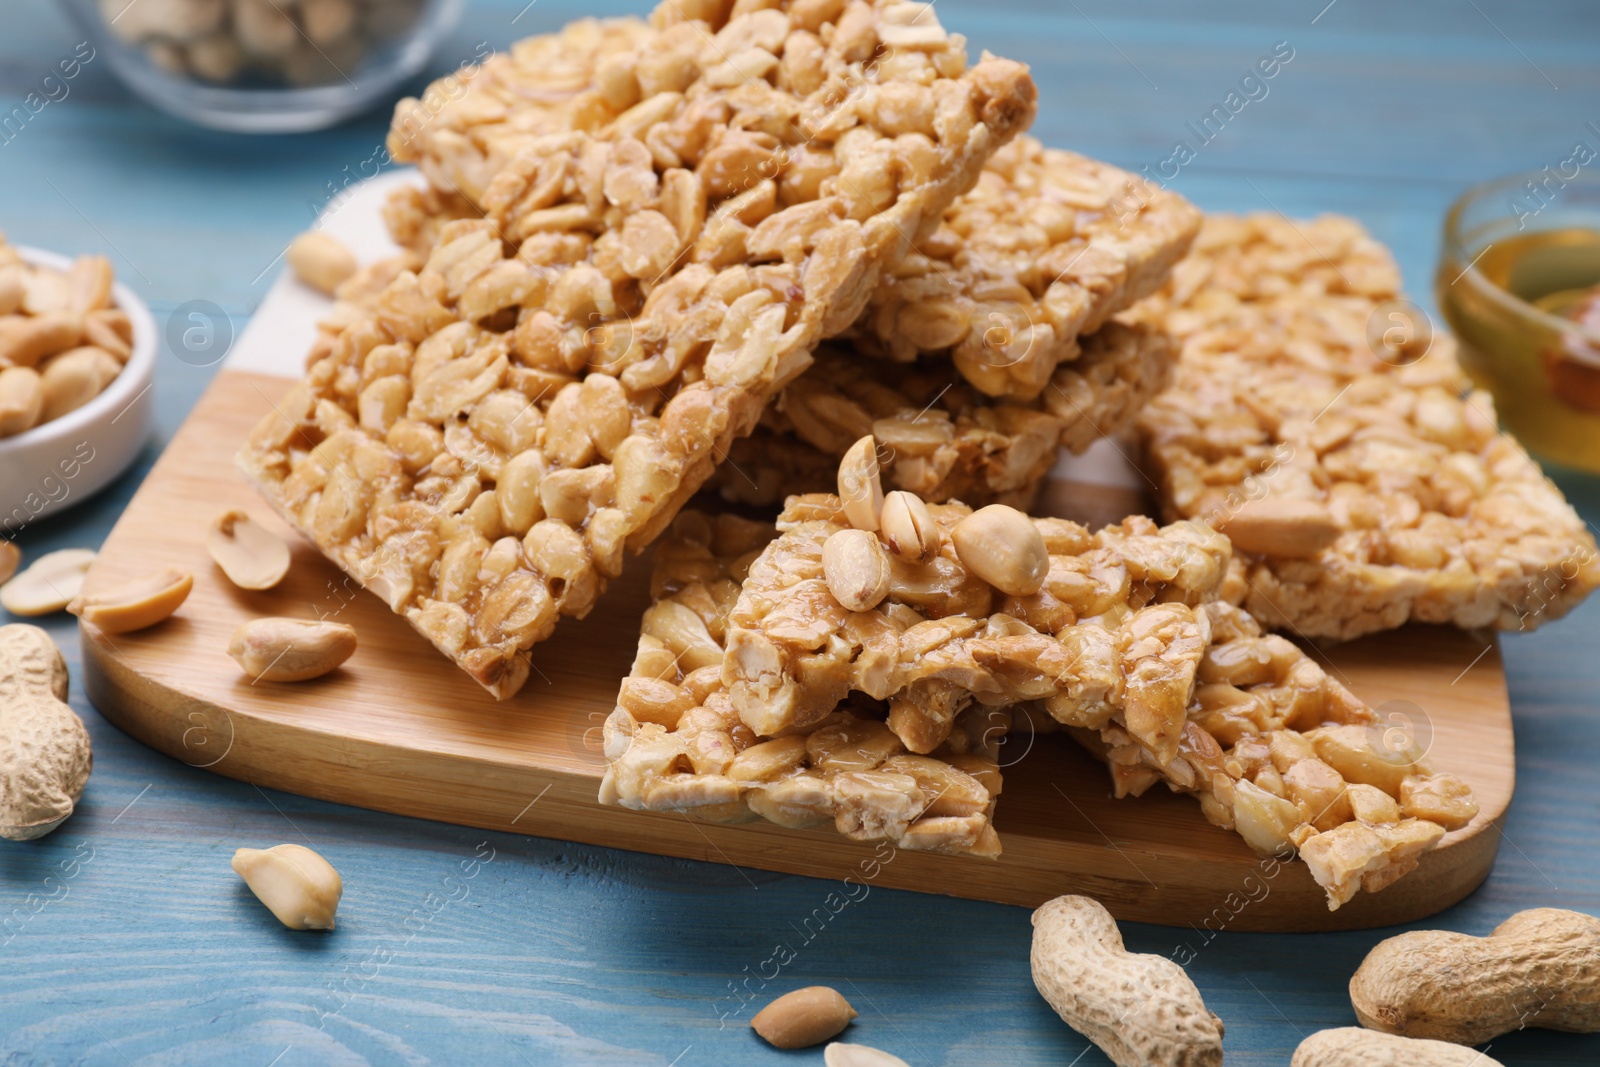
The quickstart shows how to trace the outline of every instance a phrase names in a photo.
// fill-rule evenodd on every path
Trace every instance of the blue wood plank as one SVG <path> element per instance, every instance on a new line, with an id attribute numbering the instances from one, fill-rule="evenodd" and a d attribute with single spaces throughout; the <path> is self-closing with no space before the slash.
<path id="1" fill-rule="evenodd" d="M 765 1049 L 744 1027 L 755 1004 L 799 984 L 836 984 L 862 1011 L 851 1038 L 891 1050 L 915 1065 L 1107 1063 L 1036 997 L 1026 967 L 1029 924 L 1025 910 L 873 889 L 839 907 L 836 884 L 400 819 L 258 790 L 175 762 L 136 745 L 73 693 L 96 744 L 96 769 L 78 816 L 44 841 L 0 849 L 0 1062 L 102 1064 L 558 1063 L 668 1065 L 818 1062 Z M 1153 163 L 1278 40 L 1291 41 L 1296 56 L 1172 184 L 1208 209 L 1354 214 L 1395 249 L 1412 289 L 1427 303 L 1441 211 L 1461 186 L 1496 174 L 1555 161 L 1600 113 L 1600 22 L 1591 3 L 1339 0 L 1304 3 L 1074 0 L 940 0 L 940 16 L 974 45 L 1032 61 L 1043 92 L 1040 136 L 1136 169 Z M 383 140 L 382 113 L 312 136 L 252 139 L 195 131 L 134 104 L 102 66 L 90 65 L 67 99 L 46 109 L 0 152 L 0 223 L 14 239 L 68 251 L 104 250 L 162 320 L 186 300 L 212 300 L 241 328 L 273 276 L 268 267 L 324 194 Z M 1517 724 L 1519 787 L 1494 875 L 1474 897 L 1429 923 L 1480 934 L 1520 907 L 1551 904 L 1600 913 L 1600 787 L 1592 770 L 1600 738 L 1592 639 L 1600 605 L 1589 604 L 1561 624 L 1504 641 Z M 1281 1066 L 1303 1033 L 1353 1022 L 1344 985 L 1380 932 L 1303 936 L 1196 933 L 1130 925 L 1130 947 L 1168 955 L 1184 941 L 1197 953 L 1189 971 L 1226 1024 L 1228 1063 Z M 348 886 L 338 931 L 326 937 L 289 934 L 253 903 L 226 866 L 234 846 L 309 841 L 341 868 Z M 77 39 L 44 0 L 12 0 L 0 30 L 0 106 L 10 108 Z M 636 3 L 541 0 L 511 25 L 526 0 L 478 0 L 434 63 L 442 72 L 484 40 L 496 46 L 584 14 L 640 10 Z M 99 543 L 154 456 L 154 444 L 132 474 L 104 495 L 22 534 L 26 552 Z M 1600 1063 L 1600 1038 L 1529 1032 L 1496 1040 L 1491 1054 L 1511 1065 Z M 163 352 L 157 384 L 158 438 L 169 438 L 212 373 Z M 1600 482 L 1565 473 L 1559 479 L 1587 517 L 1600 520 Z M 47 623 L 78 670 L 76 630 L 60 618 Z M 765 963 L 782 944 L 794 957 L 774 978 Z"/>

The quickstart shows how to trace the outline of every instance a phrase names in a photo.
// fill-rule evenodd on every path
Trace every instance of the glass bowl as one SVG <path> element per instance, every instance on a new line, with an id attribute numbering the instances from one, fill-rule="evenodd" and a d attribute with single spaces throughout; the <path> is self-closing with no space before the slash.
<path id="1" fill-rule="evenodd" d="M 169 113 L 208 127 L 240 132 L 283 133 L 321 129 L 368 109 L 393 95 L 398 85 L 423 70 L 436 44 L 458 21 L 465 0 L 63 0 L 67 11 L 122 81 L 138 96 Z"/>
<path id="2" fill-rule="evenodd" d="M 1575 157 L 1555 166 L 1493 180 L 1467 190 L 1447 212 L 1436 284 L 1437 302 L 1460 342 L 1462 364 L 1475 381 L 1494 395 L 1501 423 L 1534 453 L 1565 466 L 1600 473 L 1600 288 L 1600 176 Z M 1587 296 L 1591 314 L 1579 314 Z"/>

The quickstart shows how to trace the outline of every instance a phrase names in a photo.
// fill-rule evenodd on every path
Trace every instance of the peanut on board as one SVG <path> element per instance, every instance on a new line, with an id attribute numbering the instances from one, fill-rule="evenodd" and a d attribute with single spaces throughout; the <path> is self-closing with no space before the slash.
<path id="1" fill-rule="evenodd" d="M 43 555 L 0 587 L 0 605 L 13 614 L 21 616 L 39 616 L 62 610 L 79 594 L 85 573 L 96 557 L 96 553 L 86 549 L 65 549 Z"/>
<path id="2" fill-rule="evenodd" d="M 1062 896 L 1046 903 L 1033 914 L 1032 972 L 1037 989 L 1065 1022 L 1102 1049 L 1117 1067 L 1218 1067 L 1223 1061 L 1221 1020 L 1207 1010 L 1195 985 L 1179 965 L 1164 957 L 1126 952 L 1117 923 L 1100 903 L 1085 896 Z"/>
<path id="3" fill-rule="evenodd" d="M 1267 497 L 1263 499 L 1246 502 L 1231 513 L 1220 516 L 1214 522 L 1215 528 L 1229 538 L 1237 550 L 1260 555 L 1283 558 L 1306 558 L 1316 555 L 1336 541 L 1342 531 L 1339 522 L 1324 504 L 1314 501 Z"/>
<path id="4" fill-rule="evenodd" d="M 1042 535 L 1033 521 L 1021 511 L 1003 504 L 993 504 L 978 510 L 960 521 L 951 531 L 951 541 L 962 564 L 981 579 L 1008 595 L 1029 596 L 1042 587 L 1049 570 L 1049 557 Z"/>
<path id="5" fill-rule="evenodd" d="M 228 652 L 253 681 L 292 682 L 308 680 L 324 675 L 337 668 L 354 653 L 357 643 L 356 632 L 351 626 L 339 623 L 271 617 L 252 620 L 240 626 L 231 639 Z"/>
<path id="6" fill-rule="evenodd" d="M 867 435 L 856 441 L 845 454 L 840 463 L 837 478 L 838 493 L 846 516 L 851 525 L 859 530 L 876 531 L 879 527 L 879 517 L 884 499 L 874 437 Z"/>
<path id="7" fill-rule="evenodd" d="M 92 760 L 90 740 L 84 725 L 67 705 L 68 673 L 64 658 L 47 633 L 31 625 L 17 624 L 0 627 L 0 837 L 24 841 L 48 834 L 71 815 L 91 772 Z"/>
<path id="8" fill-rule="evenodd" d="M 1519 911 L 1482 938 L 1445 931 L 1412 931 L 1380 942 L 1368 955 L 1349 983 L 1352 1003 L 1361 1025 L 1381 1032 L 1475 1045 L 1524 1026 L 1578 1033 L 1600 1032 L 1600 918 L 1569 910 L 1544 908 Z"/>
<path id="9" fill-rule="evenodd" d="M 356 272 L 359 266 L 355 255 L 337 239 L 322 231 L 308 231 L 297 236 L 288 247 L 286 255 L 289 266 L 299 280 L 325 294 L 331 295 L 338 286 Z"/>
<path id="10" fill-rule="evenodd" d="M 281 844 L 265 850 L 242 848 L 236 850 L 230 864 L 255 895 L 283 925 L 291 929 L 333 930 L 335 926 L 335 914 L 342 895 L 342 880 L 335 868 L 315 850 L 296 844 Z"/>
<path id="11" fill-rule="evenodd" d="M 193 584 L 192 575 L 175 567 L 167 566 L 97 594 L 77 596 L 67 607 L 68 611 L 106 633 L 115 634 L 132 632 L 153 626 L 171 616 L 188 596 Z"/>
<path id="12" fill-rule="evenodd" d="M 265 590 L 275 587 L 287 573 L 291 561 L 290 550 L 283 540 L 239 510 L 229 510 L 216 517 L 207 533 L 206 544 L 210 555 L 234 585 L 247 590 Z"/>
<path id="13" fill-rule="evenodd" d="M 814 986 L 796 990 L 775 999 L 752 1018 L 751 1027 L 767 1042 L 780 1049 L 795 1049 L 813 1046 L 840 1034 L 858 1014 L 843 996 L 830 987 Z"/>
<path id="14" fill-rule="evenodd" d="M 891 572 L 888 554 L 874 533 L 858 529 L 844 529 L 831 534 L 823 544 L 822 559 L 824 580 L 835 599 L 848 611 L 869 611 L 878 606 L 890 592 Z"/>
<path id="15" fill-rule="evenodd" d="M 1289 1067 L 1504 1067 L 1500 1062 L 1469 1047 L 1445 1042 L 1395 1036 L 1355 1027 L 1346 1027 L 1317 1032 L 1306 1038 L 1295 1051 Z"/>
<path id="16" fill-rule="evenodd" d="M 886 1052 L 867 1046 L 842 1043 L 830 1043 L 824 1050 L 824 1067 L 910 1067 L 905 1061 Z"/>

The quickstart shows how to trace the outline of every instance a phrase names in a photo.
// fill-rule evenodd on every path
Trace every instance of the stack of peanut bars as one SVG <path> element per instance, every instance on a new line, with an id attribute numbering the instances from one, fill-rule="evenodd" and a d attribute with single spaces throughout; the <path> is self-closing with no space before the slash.
<path id="1" fill-rule="evenodd" d="M 653 601 L 607 729 L 603 803 L 729 822 L 754 818 L 941 852 L 997 857 L 998 744 L 1015 722 L 1066 730 L 1107 763 L 1119 796 L 1164 783 L 1263 853 L 1299 852 L 1334 906 L 1390 883 L 1478 810 L 1467 785 L 1376 730 L 1377 714 L 1278 633 L 1345 637 L 1415 620 L 1526 627 L 1566 611 L 1600 581 L 1594 546 L 1582 523 L 1464 382 L 1443 336 L 1424 351 L 1370 346 L 1365 321 L 1400 290 L 1391 257 L 1347 220 L 1203 219 L 1184 199 L 1110 166 L 1026 138 L 1037 94 L 1021 64 L 968 52 L 928 4 L 897 0 L 667 0 L 646 19 L 584 20 L 491 57 L 397 108 L 389 148 L 427 180 L 394 196 L 385 217 L 404 254 L 368 267 L 342 287 L 298 385 L 254 431 L 239 463 L 280 514 L 498 698 L 512 697 L 529 675 L 529 648 L 592 608 L 629 555 L 654 547 Z M 1138 515 L 1103 530 L 1027 514 L 1058 455 L 1119 433 L 1136 435 L 1168 526 Z M 772 524 L 725 513 L 721 501 L 783 509 Z"/>

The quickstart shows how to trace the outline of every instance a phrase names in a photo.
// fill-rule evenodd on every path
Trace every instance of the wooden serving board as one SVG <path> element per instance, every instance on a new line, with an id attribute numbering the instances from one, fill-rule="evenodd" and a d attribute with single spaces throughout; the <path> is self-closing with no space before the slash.
<path id="1" fill-rule="evenodd" d="M 647 591 L 648 558 L 635 559 L 587 620 L 564 623 L 553 640 L 534 648 L 532 680 L 515 699 L 498 704 L 407 626 L 283 525 L 235 472 L 232 459 L 248 430 L 286 390 L 284 378 L 224 368 L 155 467 L 106 542 L 85 586 L 91 592 L 166 563 L 194 571 L 194 591 L 177 616 L 146 632 L 109 637 L 86 625 L 82 629 L 88 695 L 107 718 L 141 741 L 191 765 L 273 788 L 393 813 L 695 859 L 1031 906 L 1065 892 L 1091 893 L 1122 919 L 1194 927 L 1199 938 L 1214 930 L 1322 930 L 1386 925 L 1435 913 L 1473 891 L 1491 868 L 1514 782 L 1512 730 L 1498 650 L 1491 639 L 1447 629 L 1415 627 L 1330 649 L 1329 668 L 1372 705 L 1403 710 L 1440 765 L 1462 775 L 1476 790 L 1483 812 L 1392 887 L 1330 912 L 1304 865 L 1263 863 L 1234 835 L 1206 824 L 1193 800 L 1158 790 L 1138 800 L 1112 800 L 1104 769 L 1059 736 L 1009 741 L 997 823 L 1005 854 L 996 862 L 878 849 L 820 831 L 794 832 L 758 822 L 735 826 L 703 824 L 678 815 L 644 814 L 598 805 L 600 728 L 631 659 Z M 358 629 L 361 648 L 343 668 L 322 680 L 297 684 L 250 683 L 224 652 L 234 628 L 261 615 L 335 618 Z M 277 590 L 247 593 L 232 586 L 205 554 L 203 535 L 216 513 L 243 507 L 294 545 L 294 567 Z M 1139 508 L 1138 494 L 1125 488 L 1055 481 L 1046 510 L 1099 523 Z"/>

